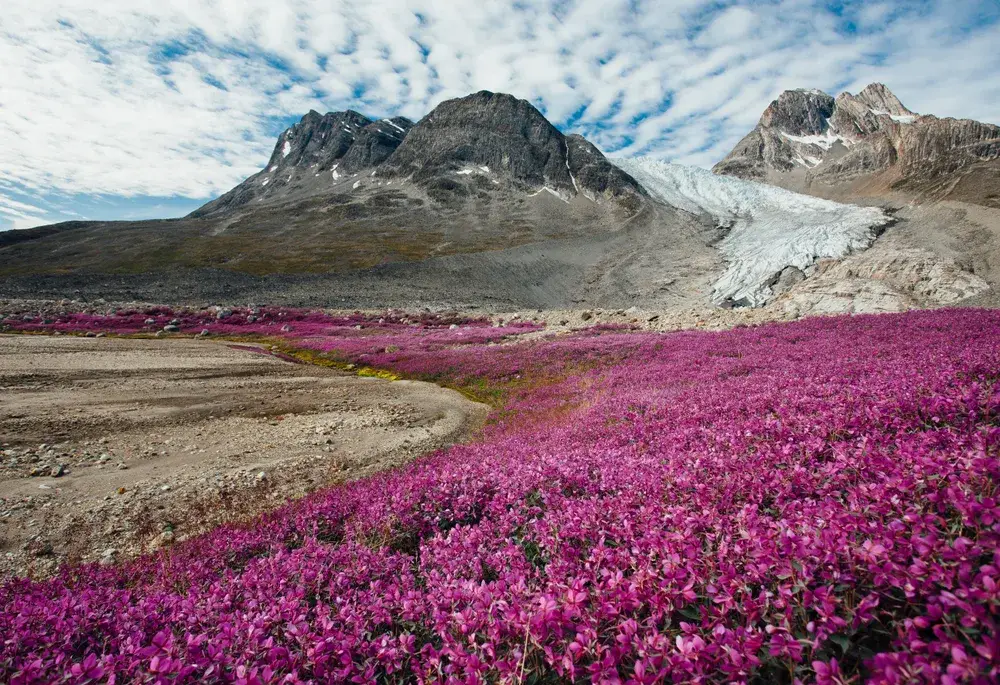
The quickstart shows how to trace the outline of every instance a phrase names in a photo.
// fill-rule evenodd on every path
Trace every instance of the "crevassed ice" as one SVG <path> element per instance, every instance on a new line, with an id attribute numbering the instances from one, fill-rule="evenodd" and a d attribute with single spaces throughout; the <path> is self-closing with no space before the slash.
<path id="1" fill-rule="evenodd" d="M 727 262 L 727 269 L 714 285 L 712 299 L 717 305 L 727 300 L 745 300 L 752 306 L 762 306 L 773 296 L 769 283 L 785 268 L 790 266 L 804 270 L 821 258 L 840 258 L 869 247 L 875 238 L 875 229 L 889 220 L 882 210 L 837 203 L 754 182 L 713 174 L 708 170 L 641 158 L 611 160 L 636 179 L 656 199 L 693 214 L 709 214 L 720 225 L 730 225 L 729 234 L 717 245 Z"/>

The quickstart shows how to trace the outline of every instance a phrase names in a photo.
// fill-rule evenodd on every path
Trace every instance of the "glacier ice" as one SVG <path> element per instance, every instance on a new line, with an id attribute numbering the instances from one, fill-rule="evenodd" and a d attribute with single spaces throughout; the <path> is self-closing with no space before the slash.
<path id="1" fill-rule="evenodd" d="M 721 226 L 729 226 L 727 236 L 716 245 L 727 262 L 726 272 L 714 283 L 712 298 L 715 303 L 744 300 L 752 306 L 762 306 L 773 296 L 770 285 L 783 269 L 790 266 L 804 271 L 819 259 L 828 258 L 838 259 L 869 247 L 876 237 L 875 229 L 887 223 L 889 218 L 881 209 L 842 204 L 789 191 L 760 183 L 714 174 L 708 170 L 639 157 L 612 159 L 613 163 L 631 175 L 657 200 L 694 214 L 709 214 Z"/>

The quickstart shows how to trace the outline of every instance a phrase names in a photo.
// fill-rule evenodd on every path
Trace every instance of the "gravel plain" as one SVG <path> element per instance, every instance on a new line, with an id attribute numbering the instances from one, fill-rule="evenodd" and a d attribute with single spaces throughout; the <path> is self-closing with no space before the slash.
<path id="1" fill-rule="evenodd" d="M 474 435 L 489 410 L 455 392 L 426 383 L 365 378 L 300 364 L 202 339 L 149 340 L 0 334 L 0 575 L 47 576 L 65 562 L 96 561 L 107 563 L 170 544 L 228 521 L 249 517 L 324 486 L 368 475 Z"/>

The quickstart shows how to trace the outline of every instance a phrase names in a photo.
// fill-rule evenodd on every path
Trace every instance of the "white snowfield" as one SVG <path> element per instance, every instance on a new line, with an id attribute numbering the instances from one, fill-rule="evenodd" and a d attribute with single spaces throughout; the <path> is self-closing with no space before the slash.
<path id="1" fill-rule="evenodd" d="M 808 274 L 817 259 L 828 258 L 838 259 L 869 247 L 876 238 L 875 229 L 890 220 L 882 210 L 837 203 L 754 182 L 714 174 L 708 170 L 641 158 L 611 160 L 632 176 L 656 199 L 693 214 L 709 214 L 721 226 L 730 226 L 727 236 L 717 245 L 728 263 L 726 271 L 714 285 L 712 298 L 715 303 L 744 300 L 751 306 L 761 306 L 774 296 L 770 286 L 785 267 L 795 267 Z"/>

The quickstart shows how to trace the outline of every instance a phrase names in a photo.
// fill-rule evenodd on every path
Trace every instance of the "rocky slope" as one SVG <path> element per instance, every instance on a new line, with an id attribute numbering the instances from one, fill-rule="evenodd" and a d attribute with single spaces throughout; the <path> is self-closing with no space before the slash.
<path id="1" fill-rule="evenodd" d="M 917 114 L 907 109 L 889 89 L 878 83 L 870 85 L 856 95 L 844 92 L 835 98 L 818 90 L 784 91 L 764 112 L 758 124 L 713 170 L 719 174 L 767 182 L 801 192 L 835 198 L 902 196 L 924 202 L 951 199 L 1000 208 L 1000 127 L 985 123 Z"/>

